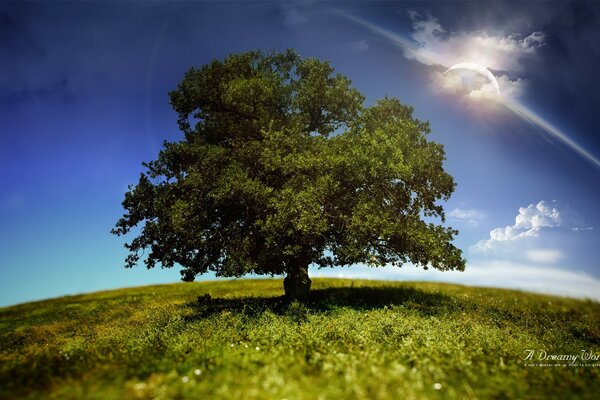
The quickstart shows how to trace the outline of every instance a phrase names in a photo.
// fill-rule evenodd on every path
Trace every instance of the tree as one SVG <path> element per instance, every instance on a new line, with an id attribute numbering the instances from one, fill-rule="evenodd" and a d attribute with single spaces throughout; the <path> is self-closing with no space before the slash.
<path id="1" fill-rule="evenodd" d="M 111 232 L 122 236 L 138 225 L 140 234 L 124 246 L 130 251 L 125 267 L 133 267 L 148 250 L 143 260 L 147 267 L 181 265 L 182 280 L 192 281 L 196 275 L 211 271 L 220 276 L 241 276 L 245 274 L 285 274 L 284 289 L 288 298 L 304 298 L 310 289 L 309 264 L 327 267 L 364 263 L 372 266 L 399 265 L 408 262 L 441 270 L 464 269 L 463 253 L 451 243 L 458 231 L 424 220 L 445 222 L 443 208 L 437 202 L 449 198 L 455 187 L 454 179 L 442 169 L 445 155 L 442 145 L 425 139 L 430 130 L 428 124 L 412 117 L 413 109 L 392 98 L 384 98 L 371 107 L 363 107 L 364 99 L 347 78 L 334 72 L 328 62 L 298 56 L 293 50 L 280 53 L 249 52 L 234 55 L 187 72 L 183 80 L 170 95 L 171 105 L 178 114 L 178 123 L 186 138 L 176 143 L 165 142 L 156 160 L 143 164 L 146 169 L 135 186 L 130 186 L 122 204 L 126 212 Z"/>

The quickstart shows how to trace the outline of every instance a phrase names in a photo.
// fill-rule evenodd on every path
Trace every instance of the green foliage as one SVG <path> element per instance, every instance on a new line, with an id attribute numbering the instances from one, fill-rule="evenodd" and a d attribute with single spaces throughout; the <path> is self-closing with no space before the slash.
<path id="1" fill-rule="evenodd" d="M 61 298 L 0 309 L 0 399 L 204 399 L 318 399 L 391 399 L 584 398 L 595 399 L 600 390 L 600 367 L 524 367 L 525 349 L 544 349 L 550 354 L 579 354 L 583 348 L 600 354 L 600 305 L 596 303 L 496 289 L 485 289 L 433 283 L 402 283 L 316 279 L 308 302 L 286 302 L 282 297 L 281 280 L 246 280 L 167 285 L 125 289 Z"/>
<path id="2" fill-rule="evenodd" d="M 412 117 L 412 109 L 391 98 L 384 98 L 371 107 L 363 107 L 363 96 L 326 62 L 311 58 L 302 59 L 292 50 L 280 54 L 242 53 L 189 71 L 170 97 L 186 139 L 176 143 L 166 143 L 156 160 L 145 164 L 147 170 L 124 197 L 125 214 L 112 233 L 122 235 L 141 225 L 140 234 L 125 246 L 131 251 L 125 263 L 130 267 L 139 261 L 142 251 L 149 250 L 144 260 L 147 267 L 181 265 L 184 280 L 193 280 L 196 275 L 211 270 L 222 276 L 240 276 L 246 274 L 283 274 L 306 268 L 311 263 L 329 267 L 365 262 L 375 266 L 410 262 L 439 269 L 465 269 L 461 251 L 451 244 L 456 230 L 423 221 L 424 217 L 436 217 L 444 222 L 444 211 L 438 201 L 448 199 L 455 187 L 453 179 L 443 170 L 444 152 L 442 145 L 426 140 L 429 125 Z M 297 280 L 311 286 L 306 273 L 297 273 Z M 291 279 L 290 288 L 299 283 Z"/>

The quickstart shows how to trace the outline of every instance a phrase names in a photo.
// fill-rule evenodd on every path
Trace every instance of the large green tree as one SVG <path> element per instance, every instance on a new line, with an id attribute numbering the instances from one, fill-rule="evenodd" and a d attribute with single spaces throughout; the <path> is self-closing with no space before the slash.
<path id="1" fill-rule="evenodd" d="M 130 268 L 142 258 L 147 267 L 181 265 L 183 279 L 190 282 L 197 275 L 211 270 L 220 276 L 241 276 L 248 273 L 285 275 L 284 286 L 286 297 L 303 298 L 310 289 L 309 264 L 329 267 L 366 263 L 373 266 L 398 265 L 408 262 L 441 270 L 464 269 L 463 253 L 451 243 L 457 231 L 429 221 L 444 222 L 444 211 L 439 201 L 448 199 L 455 187 L 454 179 L 442 168 L 445 155 L 442 145 L 427 140 L 429 125 L 412 117 L 413 109 L 392 98 L 384 98 L 371 107 L 363 107 L 364 98 L 343 75 L 335 74 L 328 62 L 298 56 L 293 50 L 280 53 L 249 52 L 234 55 L 187 72 L 183 80 L 170 95 L 171 104 L 179 116 L 178 123 L 186 138 L 176 143 L 165 143 L 156 160 L 146 163 L 137 185 L 130 187 L 122 204 L 126 212 L 111 232 L 122 236 L 138 225 L 139 233 L 126 247 L 130 252 L 125 265 Z"/>

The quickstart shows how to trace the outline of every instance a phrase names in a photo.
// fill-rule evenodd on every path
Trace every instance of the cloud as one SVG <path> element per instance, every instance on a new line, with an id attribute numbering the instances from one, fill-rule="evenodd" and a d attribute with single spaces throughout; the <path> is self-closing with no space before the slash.
<path id="1" fill-rule="evenodd" d="M 557 246 L 564 242 L 563 238 L 571 232 L 585 230 L 584 222 L 577 212 L 568 206 L 555 200 L 551 201 L 541 201 L 536 204 L 531 204 L 526 207 L 520 207 L 513 225 L 502 228 L 496 228 L 490 231 L 490 238 L 479 242 L 470 248 L 475 253 L 493 253 L 505 256 L 512 253 L 523 255 L 527 251 L 531 249 L 539 249 L 540 247 Z M 541 259 L 534 256 L 533 259 Z"/>
<path id="2" fill-rule="evenodd" d="M 536 204 L 532 204 L 526 207 L 519 208 L 519 214 L 516 216 L 514 228 L 518 229 L 532 229 L 540 227 L 556 227 L 579 228 L 583 227 L 583 221 L 577 212 L 567 206 L 562 204 L 555 200 L 549 202 L 541 201 Z"/>
<path id="3" fill-rule="evenodd" d="M 413 22 L 412 39 L 418 44 L 417 48 L 405 48 L 404 54 L 406 58 L 432 67 L 441 66 L 447 68 L 459 63 L 470 62 L 479 64 L 493 71 L 498 83 L 503 98 L 516 98 L 520 96 L 526 82 L 522 75 L 524 68 L 523 62 L 535 54 L 546 43 L 546 36 L 541 32 L 534 32 L 524 37 L 514 34 L 489 33 L 484 31 L 463 32 L 448 32 L 434 16 L 424 16 L 412 10 L 409 14 Z M 438 92 L 463 95 L 466 99 L 497 99 L 497 93 L 493 85 L 483 77 L 469 71 L 458 70 L 449 72 L 445 76 L 441 70 L 433 70 L 430 75 L 432 88 Z"/>
<path id="4" fill-rule="evenodd" d="M 588 298 L 600 301 L 600 280 L 595 249 L 599 241 L 594 229 L 587 228 L 583 220 L 577 212 L 563 203 L 554 201 L 541 201 L 518 209 L 514 224 L 506 227 L 493 229 L 490 233 L 490 238 L 481 241 L 471 248 L 465 271 L 440 271 L 432 268 L 425 270 L 409 263 L 401 268 L 389 266 L 378 268 L 356 265 L 348 268 L 322 269 L 311 268 L 311 276 L 392 280 L 436 281 L 465 284 L 476 286 L 508 288 L 580 298 Z M 456 208 L 448 213 L 449 218 L 465 221 L 473 220 L 480 221 L 486 217 L 483 212 L 475 209 L 464 209 Z"/>
<path id="5" fill-rule="evenodd" d="M 533 249 L 535 250 L 530 250 L 525 253 L 526 257 L 531 261 L 538 263 L 554 263 L 564 258 L 565 254 L 559 250 L 543 249 Z"/>
<path id="6" fill-rule="evenodd" d="M 449 220 L 458 222 L 473 227 L 478 225 L 481 220 L 485 219 L 485 215 L 482 211 L 474 209 L 465 209 L 455 208 L 447 214 Z"/>
<path id="7" fill-rule="evenodd" d="M 541 201 L 518 209 L 513 225 L 492 229 L 489 234 L 489 238 L 479 241 L 468 249 L 468 258 L 470 263 L 504 262 L 527 266 L 531 268 L 555 268 L 572 271 L 586 272 L 595 276 L 599 274 L 597 256 L 595 250 L 600 239 L 594 229 L 586 225 L 579 213 L 567 205 L 555 200 L 551 201 Z"/>
<path id="8" fill-rule="evenodd" d="M 464 32 L 450 32 L 443 28 L 437 19 L 429 15 L 425 16 L 413 11 L 408 13 L 413 22 L 413 32 L 410 37 L 419 44 L 417 51 L 405 53 L 406 57 L 427 65 L 434 65 L 429 54 L 435 54 L 437 62 L 446 67 L 463 62 L 474 62 L 496 71 L 520 71 L 523 67 L 522 62 L 524 58 L 536 53 L 539 48 L 544 46 L 546 38 L 542 32 L 534 32 L 523 38 L 515 34 L 504 35 L 496 33 L 492 34 L 484 31 Z"/>
<path id="9" fill-rule="evenodd" d="M 517 78 L 517 79 L 510 80 L 506 75 L 496 76 L 497 83 L 501 89 L 501 96 L 504 98 L 518 98 L 523 92 L 526 84 L 526 80 Z M 474 99 L 497 99 L 497 92 L 494 86 L 490 82 L 486 81 L 477 89 L 472 90 L 467 94 Z"/>
<path id="10" fill-rule="evenodd" d="M 434 269 L 424 270 L 408 264 L 401 268 L 388 266 L 380 268 L 375 268 L 359 265 L 342 269 L 316 269 L 310 273 L 312 277 L 326 277 L 415 281 L 425 281 L 446 282 L 486 287 L 494 287 L 523 290 L 579 298 L 586 298 L 600 301 L 600 279 L 583 272 L 554 267 L 537 266 L 524 263 L 518 263 L 506 260 L 489 260 L 469 263 L 465 272 L 453 271 L 439 271 Z"/>

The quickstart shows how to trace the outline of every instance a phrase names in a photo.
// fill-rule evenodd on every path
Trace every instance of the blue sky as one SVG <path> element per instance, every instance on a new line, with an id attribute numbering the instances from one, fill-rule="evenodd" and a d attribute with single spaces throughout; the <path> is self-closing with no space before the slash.
<path id="1" fill-rule="evenodd" d="M 600 158 L 600 84 L 594 79 L 600 59 L 600 3 L 584 2 L 515 3 L 511 2 L 372 2 L 243 2 L 45 2 L 0 3 L 0 253 L 0 305 L 109 288 L 178 281 L 179 270 L 123 269 L 124 240 L 108 233 L 122 213 L 120 203 L 128 184 L 137 182 L 142 162 L 155 159 L 162 142 L 182 139 L 166 94 L 178 84 L 186 70 L 232 53 L 255 49 L 297 49 L 301 55 L 326 59 L 372 102 L 387 94 L 415 107 L 416 116 L 431 123 L 431 138 L 445 145 L 448 169 L 459 185 L 446 207 L 449 224 L 461 231 L 455 243 L 464 250 L 469 262 L 464 273 L 439 273 L 412 268 L 371 270 L 365 267 L 312 271 L 313 275 L 449 281 L 481 285 L 511 287 L 596 298 L 600 292 L 600 267 L 596 252 L 600 226 L 600 167 L 546 128 L 503 105 L 505 100 L 547 123 L 594 158 Z M 470 75 L 442 75 L 450 62 L 482 62 L 497 77 L 504 100 L 489 98 L 489 83 Z"/>

